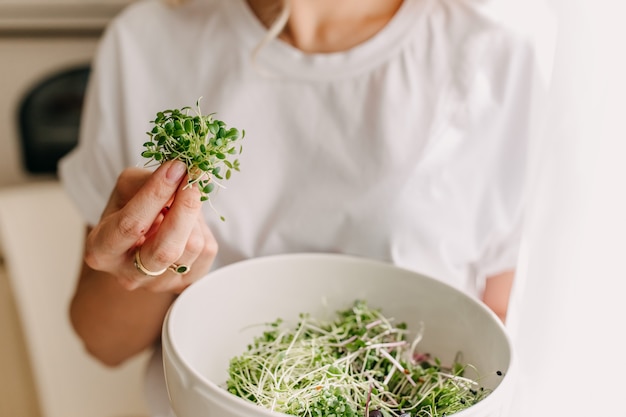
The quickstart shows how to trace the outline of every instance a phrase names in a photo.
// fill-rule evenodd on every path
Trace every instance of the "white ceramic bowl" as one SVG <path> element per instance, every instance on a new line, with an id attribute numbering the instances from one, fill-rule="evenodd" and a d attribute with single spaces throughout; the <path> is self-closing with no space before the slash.
<path id="1" fill-rule="evenodd" d="M 444 364 L 452 362 L 458 351 L 462 351 L 464 361 L 475 366 L 483 376 L 480 384 L 494 391 L 479 403 L 454 415 L 458 417 L 501 417 L 507 414 L 516 375 L 511 342 L 500 320 L 483 304 L 444 283 L 386 263 L 348 256 L 325 254 L 291 254 L 252 259 L 221 268 L 209 274 L 185 290 L 171 307 L 163 327 L 163 354 L 166 379 L 171 405 L 178 417 L 271 417 L 284 416 L 238 398 L 223 389 L 230 359 L 244 352 L 246 347 L 261 330 L 253 325 L 273 321 L 279 318 L 297 320 L 300 313 L 309 313 L 313 316 L 347 308 L 357 299 L 366 300 L 371 307 L 381 308 L 384 315 L 407 323 L 409 329 L 418 329 L 421 321 L 425 326 L 421 349 L 441 359 Z M 504 376 L 495 375 L 499 369 Z"/>

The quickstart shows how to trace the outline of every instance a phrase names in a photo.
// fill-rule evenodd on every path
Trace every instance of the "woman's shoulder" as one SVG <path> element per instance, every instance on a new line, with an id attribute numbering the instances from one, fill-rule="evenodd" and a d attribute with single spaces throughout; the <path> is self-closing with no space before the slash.
<path id="1" fill-rule="evenodd" d="M 221 13 L 220 7 L 221 1 L 217 0 L 139 0 L 130 4 L 117 15 L 110 24 L 109 30 L 140 34 L 145 33 L 150 36 L 159 37 L 160 34 L 189 30 L 199 25 L 206 24 L 210 17 Z"/>
<path id="2" fill-rule="evenodd" d="M 218 8 L 221 2 L 220 0 L 135 0 L 123 9 L 117 18 L 124 19 L 130 18 L 132 19 L 163 15 L 190 15 L 207 12 Z"/>
<path id="3" fill-rule="evenodd" d="M 193 53 L 196 49 L 189 47 L 181 47 L 181 45 L 196 45 L 203 43 L 206 47 L 210 44 L 216 32 L 220 33 L 227 30 L 223 0 L 189 0 L 179 1 L 175 4 L 172 0 L 137 0 L 125 8 L 110 22 L 101 39 L 101 49 L 116 54 L 125 51 L 124 55 L 133 56 L 137 59 L 162 60 L 166 56 L 170 58 L 170 62 L 180 56 L 186 56 Z"/>
<path id="4" fill-rule="evenodd" d="M 447 34 L 451 41 L 462 43 L 467 42 L 491 42 L 495 40 L 508 47 L 533 44 L 540 38 L 545 38 L 553 35 L 555 24 L 553 15 L 544 0 L 435 0 L 430 18 L 434 25 Z"/>
<path id="5" fill-rule="evenodd" d="M 541 72 L 549 71 L 556 31 L 555 18 L 544 0 L 435 0 L 429 16 L 430 24 L 434 31 L 433 35 L 445 38 L 450 66 L 464 72 L 471 72 L 480 68 L 488 70 L 492 67 L 510 66 L 513 61 L 523 65 L 523 61 L 534 60 L 532 65 L 540 67 Z"/>

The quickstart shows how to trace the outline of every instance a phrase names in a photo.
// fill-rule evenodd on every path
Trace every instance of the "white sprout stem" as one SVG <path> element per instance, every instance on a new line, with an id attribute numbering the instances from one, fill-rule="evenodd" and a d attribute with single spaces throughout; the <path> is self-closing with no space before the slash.
<path id="1" fill-rule="evenodd" d="M 357 336 L 355 335 L 339 343 L 335 344 L 329 344 L 330 346 L 337 347 L 341 347 L 345 346 L 353 341 L 357 339 Z"/>
<path id="2" fill-rule="evenodd" d="M 292 341 L 288 347 L 285 352 L 285 356 L 288 356 L 290 351 L 294 345 L 297 339 L 298 339 L 304 328 L 306 323 L 306 319 L 303 318 L 298 329 L 293 337 Z"/>
<path id="3" fill-rule="evenodd" d="M 203 97 L 201 95 L 196 102 L 196 115 L 200 117 L 202 116 L 200 105 L 200 101 L 201 101 Z"/>
<path id="4" fill-rule="evenodd" d="M 392 329 L 388 329 L 376 335 L 371 338 L 370 341 L 374 341 L 380 339 L 382 339 L 391 334 L 395 333 L 396 332 Z"/>
<path id="5" fill-rule="evenodd" d="M 357 351 L 351 353 L 345 356 L 339 358 L 333 362 L 333 365 L 338 365 L 345 362 L 348 363 L 354 358 L 359 356 L 361 350 L 357 350 Z"/>
<path id="6" fill-rule="evenodd" d="M 222 189 L 226 189 L 227 187 L 225 185 L 220 182 L 216 180 L 214 176 L 211 176 L 210 181 L 211 182 L 215 184 L 218 187 Z"/>
<path id="7" fill-rule="evenodd" d="M 214 213 L 219 214 L 218 210 L 215 207 L 212 202 L 210 198 L 209 200 L 207 200 L 208 203 L 211 209 Z"/>
<path id="8" fill-rule="evenodd" d="M 264 362 L 259 362 L 260 367 L 261 365 L 262 371 L 261 376 L 258 383 L 256 393 L 257 398 L 262 398 L 264 395 L 264 390 L 266 382 L 265 382 L 268 378 L 272 380 L 272 384 L 275 385 L 276 382 L 274 374 L 267 367 Z"/>
<path id="9" fill-rule="evenodd" d="M 412 379 L 410 375 L 405 372 L 405 368 L 391 355 L 385 350 L 383 349 L 379 349 L 379 352 L 384 356 L 397 368 L 398 368 L 411 384 L 413 386 L 417 386 L 416 382 Z"/>
<path id="10" fill-rule="evenodd" d="M 424 331 L 424 327 L 425 327 L 423 322 L 420 322 L 420 328 L 411 344 L 409 351 L 411 358 L 414 356 L 417 346 L 421 341 L 423 337 Z"/>
<path id="11" fill-rule="evenodd" d="M 313 330 L 324 335 L 330 335 L 333 334 L 329 332 L 324 330 L 317 326 L 309 322 L 302 322 L 302 325 L 307 327 L 308 329 Z"/>
<path id="12" fill-rule="evenodd" d="M 466 377 L 446 373 L 442 372 L 439 372 L 440 375 L 447 378 L 458 381 L 461 381 L 466 383 L 470 385 L 472 385 L 479 386 L 478 382 Z"/>
<path id="13" fill-rule="evenodd" d="M 392 367 L 386 377 L 383 383 L 383 385 L 387 386 L 395 373 L 396 369 L 396 367 Z"/>
<path id="14" fill-rule="evenodd" d="M 368 416 L 369 414 L 369 408 L 371 399 L 372 391 L 372 384 L 370 383 L 368 390 L 368 391 L 365 404 L 365 416 Z"/>
<path id="15" fill-rule="evenodd" d="M 386 348 L 401 347 L 406 345 L 408 343 L 405 341 L 398 341 L 396 342 L 392 342 L 380 343 L 369 345 L 365 348 L 368 350 Z"/>
<path id="16" fill-rule="evenodd" d="M 392 405 L 393 406 L 398 406 L 398 403 L 395 398 L 393 398 L 391 394 L 389 392 L 385 391 L 383 391 L 383 395 L 387 398 L 387 403 Z"/>
<path id="17" fill-rule="evenodd" d="M 368 330 L 374 327 L 375 327 L 383 322 L 382 319 L 379 319 L 372 322 L 367 325 L 366 324 L 366 329 Z"/>
<path id="18" fill-rule="evenodd" d="M 385 325 L 386 328 L 390 329 L 394 329 L 394 328 L 391 323 L 391 322 L 395 320 L 392 318 L 388 318 L 384 316 L 380 315 L 379 318 Z"/>
<path id="19" fill-rule="evenodd" d="M 417 408 L 428 396 L 436 387 L 436 385 L 434 384 L 428 386 L 425 384 L 421 387 L 426 388 L 427 388 L 425 392 L 421 393 L 420 397 L 419 395 L 419 400 L 417 401 L 409 407 L 405 408 L 404 412 L 405 411 L 409 411 Z"/>

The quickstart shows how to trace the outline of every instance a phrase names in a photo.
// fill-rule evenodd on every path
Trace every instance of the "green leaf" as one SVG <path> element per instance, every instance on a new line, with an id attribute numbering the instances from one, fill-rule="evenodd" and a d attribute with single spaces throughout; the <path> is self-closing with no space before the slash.
<path id="1" fill-rule="evenodd" d="M 184 122 L 184 128 L 185 132 L 190 134 L 194 132 L 194 129 L 192 120 L 188 119 L 187 118 Z"/>
<path id="2" fill-rule="evenodd" d="M 238 139 L 239 135 L 239 131 L 233 127 L 226 132 L 225 136 L 227 139 L 231 139 L 235 140 Z"/>
<path id="3" fill-rule="evenodd" d="M 215 187 L 214 183 L 208 183 L 207 185 L 203 187 L 202 191 L 207 194 L 211 193 L 214 189 Z"/>

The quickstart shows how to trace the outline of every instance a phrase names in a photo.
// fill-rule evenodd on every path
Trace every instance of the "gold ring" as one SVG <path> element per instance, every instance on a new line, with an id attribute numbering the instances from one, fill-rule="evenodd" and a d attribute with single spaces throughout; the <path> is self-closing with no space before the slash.
<path id="1" fill-rule="evenodd" d="M 161 275 L 169 269 L 165 268 L 159 271 L 151 271 L 146 268 L 143 264 L 140 258 L 140 251 L 141 247 L 139 247 L 135 250 L 134 263 L 134 264 L 137 270 L 143 274 L 149 276 L 157 276 Z"/>
<path id="2" fill-rule="evenodd" d="M 184 275 L 190 271 L 190 267 L 188 265 L 180 264 L 176 264 L 174 263 L 168 267 L 169 270 L 178 274 Z"/>

